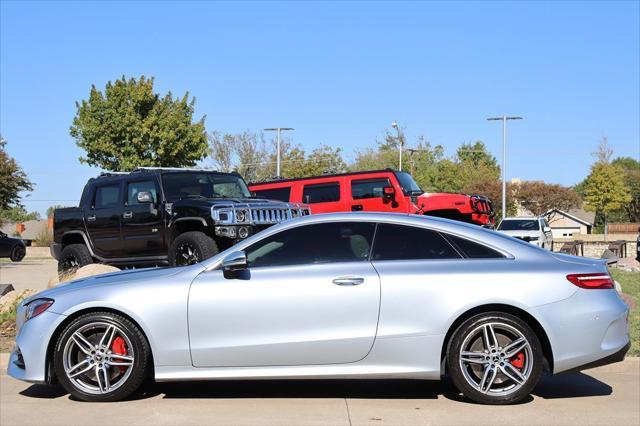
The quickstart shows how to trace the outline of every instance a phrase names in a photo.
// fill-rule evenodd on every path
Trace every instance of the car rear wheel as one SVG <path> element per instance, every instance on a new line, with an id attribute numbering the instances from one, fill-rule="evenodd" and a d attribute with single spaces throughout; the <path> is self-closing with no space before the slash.
<path id="1" fill-rule="evenodd" d="M 171 266 L 184 266 L 194 264 L 211 257 L 219 252 L 218 248 L 214 240 L 202 232 L 196 231 L 190 231 L 179 235 L 172 243 L 169 250 L 169 259 Z"/>
<path id="2" fill-rule="evenodd" d="M 10 255 L 10 260 L 14 262 L 20 262 L 25 256 L 26 252 L 24 247 L 20 245 L 18 245 L 12 248 Z"/>
<path id="3" fill-rule="evenodd" d="M 525 322 L 510 314 L 495 312 L 475 316 L 464 322 L 453 334 L 447 354 L 447 364 L 453 383 L 464 395 L 476 402 L 487 404 L 508 404 L 515 403 L 528 396 L 538 382 L 543 369 L 543 356 L 539 340 L 536 335 Z"/>
<path id="4" fill-rule="evenodd" d="M 147 377 L 151 362 L 150 350 L 146 339 L 137 326 L 122 316 L 108 312 L 95 312 L 79 317 L 67 326 L 58 339 L 55 350 L 54 366 L 57 377 L 63 387 L 73 396 L 83 401 L 98 402 L 117 401 L 127 397 L 137 390 Z"/>
<path id="5" fill-rule="evenodd" d="M 71 244 L 64 247 L 60 255 L 58 262 L 58 273 L 71 273 L 83 266 L 85 266 L 93 263 L 93 260 L 89 251 L 84 244 Z"/>

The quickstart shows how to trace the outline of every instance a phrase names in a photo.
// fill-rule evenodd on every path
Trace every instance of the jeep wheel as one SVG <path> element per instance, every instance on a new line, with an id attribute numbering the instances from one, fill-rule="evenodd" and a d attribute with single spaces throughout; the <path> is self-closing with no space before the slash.
<path id="1" fill-rule="evenodd" d="M 211 257 L 219 252 L 218 248 L 214 240 L 202 232 L 196 231 L 190 231 L 179 235 L 173 242 L 169 250 L 169 259 L 171 266 L 184 266 L 194 264 Z"/>
<path id="2" fill-rule="evenodd" d="M 10 256 L 10 260 L 13 262 L 20 262 L 25 256 L 25 248 L 20 245 L 16 245 L 11 251 Z"/>
<path id="3" fill-rule="evenodd" d="M 93 260 L 87 248 L 84 244 L 71 244 L 63 248 L 58 263 L 58 273 L 68 273 L 73 272 L 83 266 L 93 263 Z"/>

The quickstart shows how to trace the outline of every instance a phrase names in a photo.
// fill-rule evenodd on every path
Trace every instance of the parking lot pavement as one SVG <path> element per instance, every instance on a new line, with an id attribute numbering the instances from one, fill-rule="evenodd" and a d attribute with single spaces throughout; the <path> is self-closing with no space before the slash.
<path id="1" fill-rule="evenodd" d="M 20 262 L 0 262 L 0 283 L 4 284 L 8 283 L 13 284 L 14 288 L 19 292 L 29 289 L 40 291 L 46 289 L 49 280 L 57 275 L 57 262 L 53 259 L 32 259 L 26 258 Z"/>
<path id="2" fill-rule="evenodd" d="M 73 400 L 61 388 L 26 384 L 6 376 L 7 354 L 1 354 L 0 362 L 0 424 L 5 425 L 178 425 L 418 425 L 440 424 L 461 425 L 640 425 L 640 358 L 630 358 L 621 363 L 577 373 L 544 379 L 528 401 L 514 406 L 482 406 L 465 401 L 446 383 L 407 380 L 265 381 L 226 381 L 158 384 L 150 386 L 146 394 L 134 400 L 104 404 L 86 403 Z"/>

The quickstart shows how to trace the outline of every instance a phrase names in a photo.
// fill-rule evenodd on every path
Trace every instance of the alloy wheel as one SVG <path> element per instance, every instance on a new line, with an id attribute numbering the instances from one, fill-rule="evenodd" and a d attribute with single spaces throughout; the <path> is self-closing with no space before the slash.
<path id="1" fill-rule="evenodd" d="M 534 363 L 531 346 L 523 334 L 513 326 L 499 322 L 493 322 L 480 325 L 467 334 L 462 344 L 459 359 L 460 367 L 465 380 L 475 389 L 481 393 L 493 396 L 504 396 L 517 391 L 527 382 L 531 374 Z"/>
<path id="2" fill-rule="evenodd" d="M 197 250 L 191 243 L 185 242 L 180 245 L 177 250 L 176 255 L 176 265 L 180 266 L 191 265 L 200 262 L 200 257 Z"/>
<path id="3" fill-rule="evenodd" d="M 132 341 L 121 328 L 109 322 L 93 322 L 83 326 L 74 332 L 65 344 L 63 354 L 63 367 L 67 377 L 74 386 L 83 392 L 91 394 L 106 394 L 114 391 L 124 384 L 131 374 L 134 364 L 134 355 Z"/>

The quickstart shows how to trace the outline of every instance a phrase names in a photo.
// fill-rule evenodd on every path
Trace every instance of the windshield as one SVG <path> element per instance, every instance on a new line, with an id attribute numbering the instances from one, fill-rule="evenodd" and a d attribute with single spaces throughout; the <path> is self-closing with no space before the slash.
<path id="1" fill-rule="evenodd" d="M 530 231 L 539 230 L 538 220 L 533 219 L 529 220 L 503 220 L 497 229 L 509 231 L 518 230 Z"/>
<path id="2" fill-rule="evenodd" d="M 249 198 L 251 195 L 245 182 L 240 176 L 229 174 L 223 174 L 203 172 L 186 172 L 184 173 L 171 173 L 163 174 L 162 178 L 164 191 L 166 199 L 172 201 L 188 198 Z"/>
<path id="3" fill-rule="evenodd" d="M 419 195 L 423 193 L 423 192 L 414 180 L 411 175 L 405 172 L 395 172 L 396 175 L 403 190 L 404 195 Z"/>

